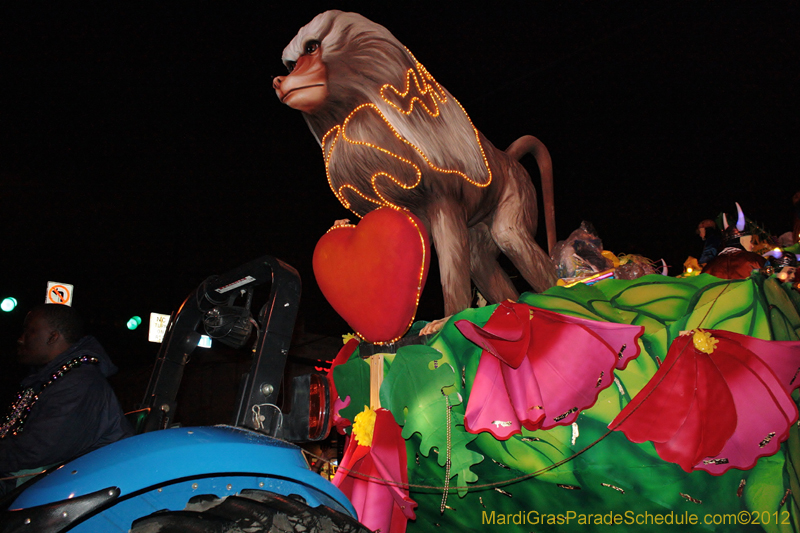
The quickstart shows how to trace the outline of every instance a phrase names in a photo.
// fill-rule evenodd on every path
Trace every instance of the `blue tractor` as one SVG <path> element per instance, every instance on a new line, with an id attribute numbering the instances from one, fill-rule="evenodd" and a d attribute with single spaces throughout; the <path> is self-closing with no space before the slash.
<path id="1" fill-rule="evenodd" d="M 189 295 L 170 320 L 141 408 L 130 415 L 138 434 L 51 469 L 19 487 L 4 500 L 0 532 L 130 532 L 137 533 L 201 532 L 368 532 L 357 520 L 352 505 L 336 487 L 310 469 L 299 447 L 291 443 L 323 440 L 330 430 L 329 393 L 325 377 L 314 373 L 295 377 L 282 393 L 292 398 L 289 412 L 276 406 L 299 304 L 301 287 L 297 270 L 277 259 L 266 255 L 221 276 L 211 276 Z M 177 394 L 187 362 L 201 339 L 201 331 L 232 349 L 249 350 L 253 353 L 251 368 L 241 379 L 232 425 L 207 427 L 174 427 Z M 254 318 L 250 307 L 266 295 L 265 302 Z"/>

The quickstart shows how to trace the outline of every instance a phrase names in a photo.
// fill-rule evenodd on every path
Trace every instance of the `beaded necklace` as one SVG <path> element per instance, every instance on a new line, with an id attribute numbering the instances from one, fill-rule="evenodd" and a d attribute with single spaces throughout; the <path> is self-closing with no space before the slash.
<path id="1" fill-rule="evenodd" d="M 32 387 L 25 389 L 17 394 L 17 397 L 11 405 L 9 413 L 5 418 L 0 428 L 0 439 L 5 438 L 8 434 L 14 436 L 22 432 L 24 423 L 28 416 L 32 407 L 39 398 L 39 395 L 50 385 L 61 378 L 71 370 L 84 364 L 95 364 L 99 362 L 97 358 L 92 356 L 84 355 L 72 359 L 56 370 L 51 376 L 50 380 L 42 384 L 37 393 Z"/>

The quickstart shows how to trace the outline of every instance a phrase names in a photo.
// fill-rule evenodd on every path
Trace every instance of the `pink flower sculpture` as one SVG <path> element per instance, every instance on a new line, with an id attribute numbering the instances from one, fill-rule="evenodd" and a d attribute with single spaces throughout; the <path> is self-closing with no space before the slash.
<path id="1" fill-rule="evenodd" d="M 366 410 L 355 417 L 352 434 L 333 482 L 350 500 L 356 509 L 359 521 L 371 530 L 386 533 L 405 533 L 408 519 L 415 519 L 414 509 L 418 505 L 409 497 L 407 462 L 405 442 L 401 435 L 401 430 L 390 411 L 384 409 Z"/>
<path id="2" fill-rule="evenodd" d="M 504 302 L 499 305 L 483 328 L 464 320 L 456 321 L 456 327 L 470 340 L 484 349 L 471 390 L 465 416 L 465 428 L 472 433 L 488 431 L 498 439 L 505 440 L 520 432 L 522 427 L 531 430 L 571 424 L 582 410 L 594 405 L 601 390 L 612 384 L 615 368 L 622 369 L 641 352 L 637 340 L 644 332 L 644 327 L 602 322 L 572 317 L 518 303 Z"/>
<path id="3" fill-rule="evenodd" d="M 659 456 L 664 460 L 676 463 L 685 471 L 703 470 L 719 476 L 731 468 L 751 469 L 759 457 L 773 455 L 788 436 L 790 427 L 798 418 L 798 410 L 789 393 L 800 385 L 800 341 L 767 341 L 722 330 L 698 330 L 692 335 L 682 335 L 673 341 L 663 364 L 645 386 L 610 424 L 609 428 L 621 431 L 633 442 L 652 441 Z"/>

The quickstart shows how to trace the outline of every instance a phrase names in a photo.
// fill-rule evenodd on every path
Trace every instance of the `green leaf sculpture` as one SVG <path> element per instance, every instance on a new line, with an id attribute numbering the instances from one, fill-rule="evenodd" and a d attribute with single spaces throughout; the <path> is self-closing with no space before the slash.
<path id="1" fill-rule="evenodd" d="M 423 344 L 400 348 L 384 378 L 380 391 L 381 405 L 391 411 L 399 425 L 403 426 L 402 436 L 407 439 L 416 434 L 420 435 L 419 452 L 427 458 L 434 447 L 437 451 L 438 462 L 443 468 L 446 464 L 449 432 L 450 477 L 456 479 L 456 484 L 461 487 L 478 479 L 471 470 L 471 466 L 483 460 L 482 456 L 465 446 L 477 437 L 463 431 L 463 401 L 456 387 L 458 378 L 451 364 L 440 364 L 442 353 Z M 458 493 L 465 494 L 467 488 L 461 488 Z"/>
<path id="2" fill-rule="evenodd" d="M 347 407 L 340 409 L 339 414 L 352 422 L 357 414 L 363 411 L 365 406 L 369 407 L 370 401 L 370 364 L 359 356 L 359 351 L 357 348 L 347 362 L 334 368 L 334 379 L 339 395 L 342 399 L 351 398 Z"/>

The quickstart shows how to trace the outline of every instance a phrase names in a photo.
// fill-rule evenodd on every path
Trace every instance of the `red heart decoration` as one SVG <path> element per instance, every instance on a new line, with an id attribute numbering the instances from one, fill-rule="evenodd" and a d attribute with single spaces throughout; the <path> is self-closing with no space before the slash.
<path id="1" fill-rule="evenodd" d="M 329 303 L 360 337 L 369 342 L 380 344 L 393 342 L 401 337 L 413 322 L 421 292 L 426 280 L 430 257 L 430 245 L 427 231 L 418 218 L 408 212 L 389 208 L 380 208 L 369 213 L 356 225 L 347 225 L 331 228 L 318 242 L 313 255 L 313 268 L 318 285 Z"/>

